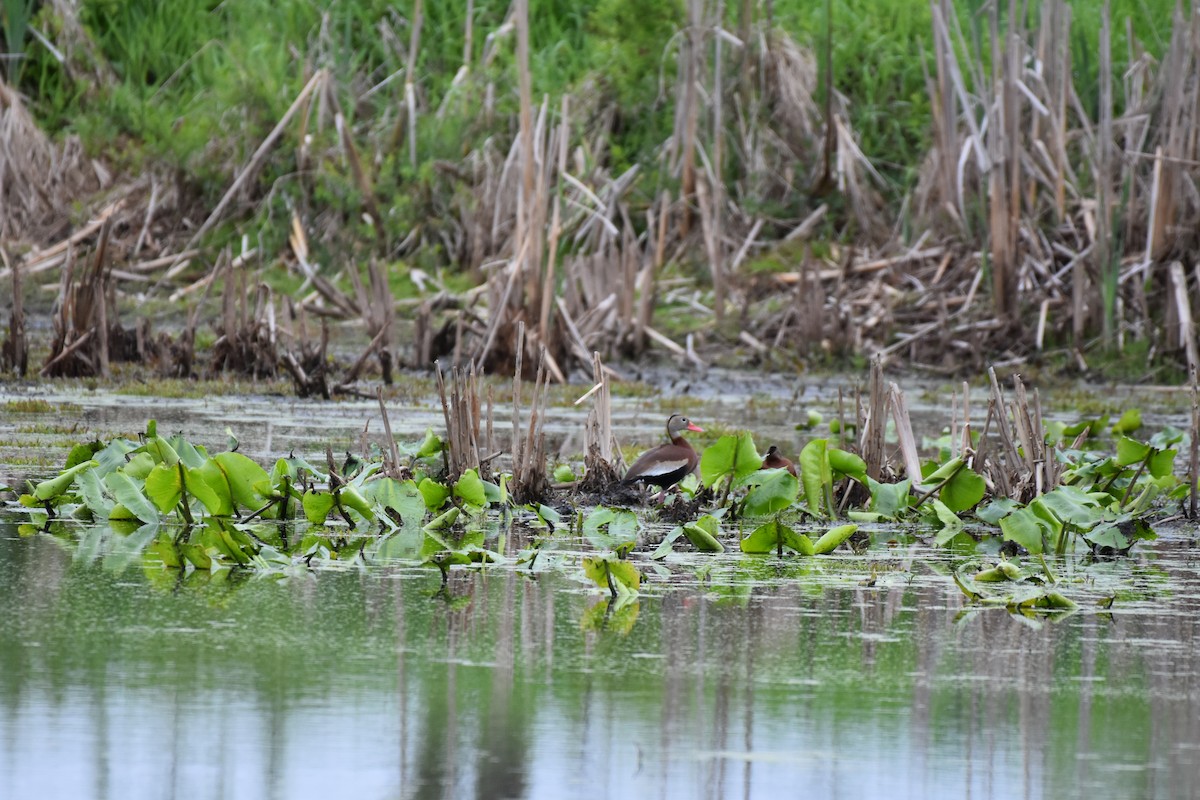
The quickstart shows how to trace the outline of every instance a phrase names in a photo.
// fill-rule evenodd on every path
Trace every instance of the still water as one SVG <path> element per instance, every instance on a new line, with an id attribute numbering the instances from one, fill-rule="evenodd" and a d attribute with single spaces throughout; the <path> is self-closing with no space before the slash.
<path id="1" fill-rule="evenodd" d="M 0 800 L 57 798 L 218 800 L 321 798 L 1199 798 L 1200 789 L 1200 553 L 1194 527 L 1176 528 L 1118 561 L 1089 565 L 1076 558 L 1055 565 L 1080 610 L 1056 621 L 1023 619 L 1000 609 L 970 610 L 949 577 L 953 555 L 916 542 L 909 531 L 876 531 L 867 552 L 814 559 L 673 554 L 657 568 L 635 553 L 645 577 L 639 599 L 617 609 L 581 575 L 578 546 L 568 542 L 530 568 L 509 563 L 453 572 L 446 592 L 436 570 L 377 562 L 267 577 L 165 571 L 114 535 L 19 534 L 16 518 L 0 510 Z M 372 402 L 320 404 L 277 398 L 159 399 L 49 390 L 46 414 L 0 414 L 0 477 L 11 484 L 50 473 L 76 440 L 140 431 L 148 420 L 222 450 L 227 424 L 241 440 L 241 451 L 265 462 L 293 449 L 319 458 L 326 443 L 352 449 L 377 408 Z M 795 391 L 785 401 L 723 400 L 688 409 L 703 420 L 733 420 L 796 450 L 799 435 L 790 422 L 807 404 Z M 625 438 L 652 443 L 662 427 L 660 400 L 619 399 L 615 413 Z M 391 412 L 397 436 L 415 438 L 440 419 L 425 402 Z M 568 453 L 578 452 L 582 412 L 555 409 L 550 435 Z M 511 553 L 523 546 L 519 530 L 488 546 Z"/>
<path id="2" fill-rule="evenodd" d="M 921 546 L 875 546 L 863 556 L 837 556 L 804 575 L 759 558 L 697 578 L 686 555 L 667 566 L 672 574 L 647 582 L 637 603 L 605 614 L 606 600 L 567 570 L 455 572 L 445 595 L 436 571 L 373 565 L 273 579 L 195 573 L 185 578 L 153 566 L 96 558 L 49 535 L 21 539 L 11 523 L 0 532 L 0 798 L 251 798 L 634 797 L 1191 798 L 1200 795 L 1200 578 L 1196 551 L 1184 540 L 1158 544 L 1137 559 L 1090 568 L 1127 586 L 1109 614 L 1089 608 L 1054 623 L 1031 624 L 999 609 L 962 614 L 962 599 Z"/>

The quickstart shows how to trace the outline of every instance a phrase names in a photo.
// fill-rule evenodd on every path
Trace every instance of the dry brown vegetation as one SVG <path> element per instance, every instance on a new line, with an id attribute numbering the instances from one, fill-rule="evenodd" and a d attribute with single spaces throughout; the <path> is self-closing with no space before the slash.
<path id="1" fill-rule="evenodd" d="M 1199 367 L 1191 298 L 1200 278 L 1191 255 L 1200 208 L 1196 183 L 1200 97 L 1200 17 L 1179 15 L 1161 63 L 1138 51 L 1130 33 L 1132 67 L 1118 76 L 1111 65 L 1112 23 L 1106 18 L 1100 43 L 1100 87 L 1075 86 L 1069 48 L 1071 7 L 1063 0 L 1046 0 L 1030 19 L 1015 1 L 991 5 L 981 53 L 949 0 L 931 0 L 935 45 L 928 74 L 932 143 L 916 190 L 899 211 L 886 205 L 869 155 L 860 151 L 839 94 L 818 84 L 817 58 L 787 35 L 751 18 L 736 34 L 719 27 L 715 8 L 690 0 L 662 86 L 674 113 L 674 130 L 662 146 L 653 189 L 637 166 L 614 175 L 607 150 L 616 112 L 588 95 L 538 98 L 531 81 L 527 3 L 517 0 L 506 23 L 515 37 L 518 114 L 458 161 L 434 163 L 426 222 L 399 241 L 387 241 L 377 194 L 381 156 L 395 150 L 416 161 L 417 119 L 445 110 L 407 87 L 401 117 L 350 120 L 338 100 L 348 95 L 329 69 L 317 67 L 271 131 L 239 166 L 215 207 L 198 209 L 184 182 L 152 174 L 112 185 L 100 164 L 82 156 L 76 141 L 51 142 L 37 129 L 16 92 L 0 86 L 0 171 L 5 175 L 0 226 L 10 258 L 27 284 L 62 275 L 56 340 L 44 371 L 99 375 L 106 368 L 101 326 L 124 297 L 166 298 L 188 309 L 184 353 L 158 359 L 164 373 L 189 374 L 198 314 L 212 321 L 219 335 L 210 368 L 260 376 L 289 371 L 301 392 L 328 395 L 326 347 L 308 344 L 306 315 L 362 322 L 364 348 L 333 390 L 350 391 L 374 358 L 385 381 L 400 362 L 426 369 L 439 357 L 461 368 L 508 374 L 521 362 L 529 379 L 542 361 L 548 381 L 593 370 L 593 355 L 635 357 L 654 347 L 685 363 L 732 345 L 763 359 L 776 352 L 876 355 L 950 370 L 977 369 L 986 362 L 1020 363 L 1041 349 L 1068 347 L 1081 367 L 1096 340 L 1120 347 L 1141 340 L 1148 354 Z M 270 199 L 259 179 L 266 165 L 282 158 L 318 176 L 340 169 L 352 183 L 376 236 L 334 263 L 316 264 L 308 237 L 344 244 L 350 236 L 310 203 L 287 218 L 288 248 L 264 253 L 244 240 L 237 260 L 209 253 L 219 231 Z M 476 289 L 395 301 L 384 264 L 437 246 L 453 266 L 478 277 Z M 654 322 L 662 302 L 690 307 L 692 335 L 665 335 Z M 813 199 L 795 219 L 779 219 L 761 210 L 800 193 Z M 303 282 L 291 297 L 278 298 L 266 279 L 277 270 Z M 91 216 L 72 231 L 65 228 L 70 204 L 86 197 Z M 72 255 L 97 265 L 76 279 L 68 266 Z M 205 304 L 214 280 L 224 283 L 219 309 Z M 397 312 L 414 318 L 414 334 L 402 341 Z M 407 44 L 410 54 L 421 48 L 421 25 L 414 24 Z M 782 270 L 746 272 L 754 262 L 773 261 Z M 277 312 L 300 330 L 276 330 Z M 850 241 L 821 241 L 833 227 Z"/>

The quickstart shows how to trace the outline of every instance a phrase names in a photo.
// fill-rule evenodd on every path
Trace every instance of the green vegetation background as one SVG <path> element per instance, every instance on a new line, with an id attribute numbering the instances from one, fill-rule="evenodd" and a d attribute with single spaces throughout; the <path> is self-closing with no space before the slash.
<path id="1" fill-rule="evenodd" d="M 30 0 L 1 0 L 8 50 L 26 49 L 25 58 L 9 62 L 9 78 L 28 95 L 41 123 L 53 132 L 78 132 L 91 153 L 103 155 L 121 174 L 166 167 L 202 202 L 215 203 L 236 169 L 278 121 L 316 66 L 333 69 L 342 104 L 374 165 L 378 195 L 390 228 L 403 232 L 430 210 L 418 198 L 433 187 L 435 161 L 457 162 L 489 138 L 510 139 L 517 102 L 513 33 L 488 38 L 502 27 L 511 0 L 478 0 L 475 5 L 472 65 L 475 81 L 450 89 L 463 60 L 466 2 L 426 2 L 414 80 L 422 109 L 417 166 L 409 165 L 406 147 L 391 147 L 403 99 L 412 2 L 324 0 L 82 0 L 80 21 L 97 46 L 98 54 L 73 53 L 73 77 L 45 46 L 20 32 L 23 17 L 52 41 L 63 41 L 62 21 Z M 635 163 L 655 176 L 659 150 L 671 133 L 676 55 L 687 12 L 683 0 L 590 0 L 529 0 L 534 100 L 568 93 L 616 111 L 607 156 L 614 174 Z M 911 189 L 930 142 L 930 114 L 925 72 L 932 68 L 931 11 L 925 0 L 776 0 L 772 3 L 726 2 L 726 30 L 742 31 L 741 14 L 750 8 L 755 25 L 773 24 L 821 57 L 827 16 L 832 15 L 832 65 L 835 90 L 846 98 L 850 121 L 864 151 L 885 175 L 894 202 Z M 1115 75 L 1142 49 L 1161 54 L 1170 36 L 1173 0 L 1112 0 Z M 1073 66 L 1082 101 L 1088 106 L 1095 85 L 1101 0 L 1073 3 Z M 352 226 L 359 207 L 352 180 L 315 186 L 312 199 L 342 212 Z M 955 0 L 966 34 L 986 50 L 987 6 L 980 0 Z M 286 159 L 274 159 L 259 182 L 268 197 L 298 178 Z M 116 82 L 88 80 L 78 67 L 90 59 L 110 64 Z M 484 84 L 495 84 L 495 112 L 489 121 L 481 112 Z M 726 66 L 732 75 L 741 56 L 730 46 Z M 640 190 L 650 197 L 657 189 L 654 179 L 643 179 Z M 1040 2 L 1030 2 L 1030 19 L 1036 23 Z M 487 50 L 495 50 L 486 68 L 481 65 Z M 367 91 L 392 77 L 367 99 Z M 259 212 L 273 213 L 270 201 Z"/>

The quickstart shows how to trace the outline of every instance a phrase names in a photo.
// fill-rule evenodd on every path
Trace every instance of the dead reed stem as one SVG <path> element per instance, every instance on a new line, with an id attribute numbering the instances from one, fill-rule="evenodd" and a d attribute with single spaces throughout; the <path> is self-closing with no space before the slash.
<path id="1" fill-rule="evenodd" d="M 11 280 L 13 306 L 10 315 L 7 337 L 0 349 L 0 368 L 8 369 L 20 377 L 26 376 L 28 365 L 28 356 L 23 305 L 23 289 L 21 281 L 21 265 L 17 262 L 11 261 L 7 249 L 0 245 L 0 259 L 10 272 Z"/>
<path id="2" fill-rule="evenodd" d="M 510 487 L 514 502 L 519 504 L 541 502 L 550 488 L 545 455 L 545 438 L 544 427 L 547 377 L 545 345 L 539 346 L 539 361 L 526 426 L 521 425 L 522 354 L 524 349 L 525 328 L 523 320 L 517 327 L 516 358 L 513 382 L 512 424 L 513 428 L 512 459 L 513 478 Z"/>
<path id="3" fill-rule="evenodd" d="M 1200 386 L 1198 386 L 1198 370 L 1194 366 L 1190 371 L 1191 405 L 1191 418 L 1189 448 L 1189 468 L 1188 472 L 1189 486 L 1189 517 L 1193 521 L 1197 519 L 1198 494 L 1200 494 Z"/>

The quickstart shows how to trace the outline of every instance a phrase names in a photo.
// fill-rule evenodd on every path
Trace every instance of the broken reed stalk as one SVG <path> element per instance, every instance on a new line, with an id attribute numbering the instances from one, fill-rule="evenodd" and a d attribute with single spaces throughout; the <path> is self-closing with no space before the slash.
<path id="1" fill-rule="evenodd" d="M 601 493 L 620 480 L 625 471 L 626 466 L 613 430 L 611 414 L 611 396 L 609 384 L 610 378 L 606 375 L 598 352 L 593 352 L 593 388 L 576 401 L 576 405 L 591 396 L 592 402 L 585 425 L 584 467 L 585 473 L 579 489 L 588 492 Z"/>
<path id="2" fill-rule="evenodd" d="M 1099 277 L 1102 301 L 1102 336 L 1106 345 L 1112 345 L 1115 334 L 1115 311 L 1119 255 L 1112 252 L 1113 233 L 1112 226 L 1112 183 L 1114 155 L 1116 145 L 1114 134 L 1111 41 L 1111 13 L 1109 0 L 1104 0 L 1101 12 L 1099 54 L 1099 73 L 1100 83 L 1097 173 L 1096 178 L 1097 192 L 1096 239 L 1094 248 L 1096 273 Z M 1082 269 L 1084 264 L 1078 263 L 1075 269 Z"/>
<path id="3" fill-rule="evenodd" d="M 387 453 L 383 463 L 382 471 L 384 475 L 398 479 L 407 478 L 406 471 L 401 466 L 398 446 L 392 432 L 390 421 L 383 395 L 382 387 L 377 387 L 376 395 L 380 409 L 386 439 Z"/>
<path id="4" fill-rule="evenodd" d="M 871 362 L 867 407 L 863 409 L 860 400 L 858 407 L 859 452 L 866 464 L 868 476 L 877 481 L 883 480 L 886 466 L 885 445 L 888 397 L 886 385 L 883 378 L 882 359 L 876 356 Z"/>
<path id="5" fill-rule="evenodd" d="M 517 327 L 513 384 L 512 423 L 513 428 L 512 453 L 512 480 L 510 488 L 514 501 L 520 504 L 538 502 L 544 498 L 550 486 L 546 466 L 544 425 L 545 413 L 545 393 L 547 381 L 546 348 L 544 344 L 539 346 L 539 359 L 526 427 L 522 428 L 521 417 L 522 363 L 525 340 L 525 326 L 522 320 Z"/>
<path id="6" fill-rule="evenodd" d="M 676 61 L 682 64 L 682 98 L 676 98 L 675 133 L 671 142 L 682 142 L 682 150 L 675 165 L 681 171 L 681 185 L 680 189 L 681 215 L 678 226 L 681 237 L 686 237 L 690 229 L 690 204 L 696 189 L 696 140 L 699 112 L 698 83 L 700 76 L 702 58 L 701 29 L 703 14 L 703 0 L 687 0 L 688 24 L 681 45 L 681 57 Z"/>
<path id="7" fill-rule="evenodd" d="M 26 340 L 20 263 L 11 261 L 6 248 L 0 246 L 0 259 L 9 271 L 11 278 L 13 308 L 10 315 L 7 337 L 0 349 L 0 368 L 10 370 L 22 378 L 27 374 L 28 362 L 27 342 Z"/>
<path id="8" fill-rule="evenodd" d="M 562 97 L 561 114 L 557 140 L 558 182 L 555 190 L 550 228 L 548 236 L 548 252 L 545 268 L 545 277 L 543 282 L 538 329 L 538 337 L 541 342 L 546 343 L 550 342 L 550 314 L 555 292 L 555 272 L 560 238 L 562 233 L 561 210 L 564 176 L 567 171 L 567 155 L 569 147 L 569 94 Z"/>
<path id="9" fill-rule="evenodd" d="M 1197 517 L 1198 495 L 1200 491 L 1200 386 L 1198 386 L 1198 369 L 1194 366 L 1190 371 L 1191 405 L 1191 418 L 1189 452 L 1189 518 L 1194 521 Z"/>
<path id="10" fill-rule="evenodd" d="M 906 398 L 903 392 L 897 384 L 893 382 L 889 387 L 889 402 L 899 446 L 905 466 L 906 475 L 914 488 L 920 486 L 922 479 L 919 456 Z"/>
<path id="11" fill-rule="evenodd" d="M 414 75 L 416 68 L 423 22 L 423 13 L 422 0 L 414 0 L 412 16 L 408 58 L 405 70 L 405 103 L 408 131 L 408 141 L 410 164 L 414 170 L 418 166 L 417 143 L 417 108 Z"/>
<path id="12" fill-rule="evenodd" d="M 718 327 L 723 323 L 726 292 L 726 284 L 722 219 L 724 212 L 723 146 L 724 142 L 722 74 L 723 76 L 723 49 L 724 37 L 714 30 L 713 103 L 713 132 L 711 185 L 712 189 L 712 206 L 709 231 L 706 239 L 711 240 L 710 251 L 715 317 Z M 716 0 L 715 29 L 724 23 L 724 0 Z"/>

